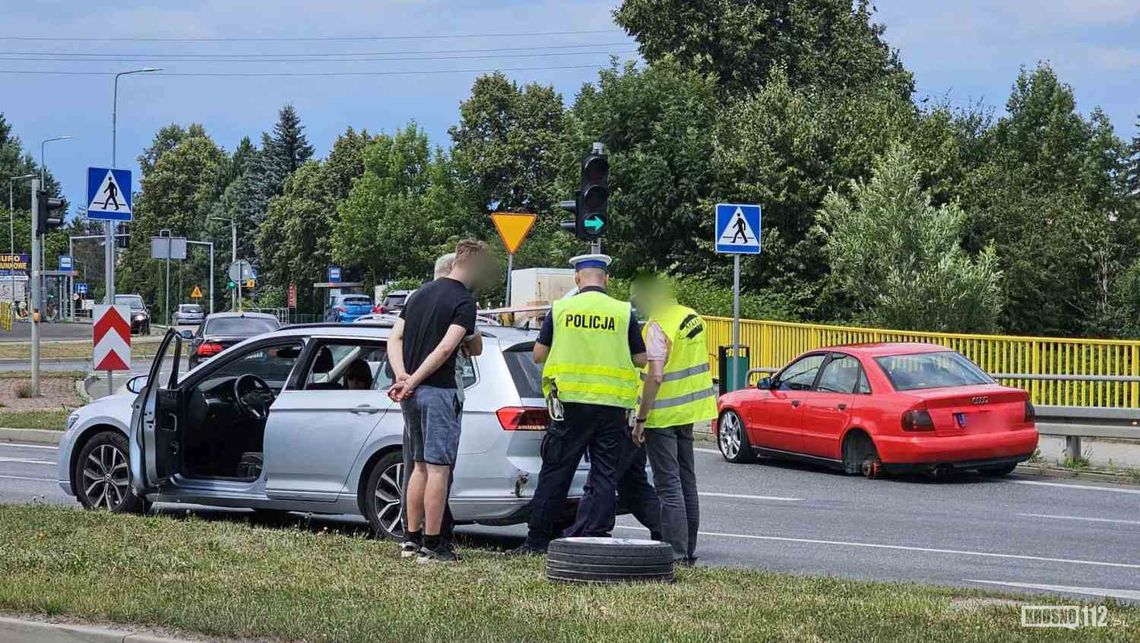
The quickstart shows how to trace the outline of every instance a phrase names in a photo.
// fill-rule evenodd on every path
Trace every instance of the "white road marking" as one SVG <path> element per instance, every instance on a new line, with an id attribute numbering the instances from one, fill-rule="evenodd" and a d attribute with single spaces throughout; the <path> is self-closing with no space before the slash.
<path id="1" fill-rule="evenodd" d="M 987 552 L 933 548 L 873 543 L 814 539 L 698 531 L 699 535 L 709 537 L 721 537 L 754 540 L 839 546 L 942 554 L 971 556 L 1059 563 L 1132 569 L 1140 569 L 1140 564 L 1097 561 Z M 617 526 L 622 529 L 644 529 L 639 527 Z"/>
<path id="2" fill-rule="evenodd" d="M 797 502 L 803 500 L 800 498 L 769 496 L 739 494 L 712 492 L 699 492 L 698 496 L 717 497 L 753 500 L 781 501 L 790 502 Z"/>
<path id="3" fill-rule="evenodd" d="M 40 460 L 0 457 L 0 462 L 28 464 L 56 465 L 55 461 Z"/>
<path id="4" fill-rule="evenodd" d="M 58 446 L 53 446 L 12 442 L 0 443 L 0 448 L 32 449 L 58 450 Z"/>
<path id="5" fill-rule="evenodd" d="M 31 481 L 57 482 L 52 478 L 31 477 L 23 476 L 4 475 L 0 475 L 0 479 L 24 480 Z"/>
<path id="6" fill-rule="evenodd" d="M 1140 495 L 1140 489 L 1120 488 L 1062 483 L 1022 480 L 1007 480 L 1006 483 L 1027 485 L 1055 487 L 1082 490 L 1109 492 Z"/>
<path id="7" fill-rule="evenodd" d="M 1135 525 L 1140 525 L 1140 521 L 1133 520 L 1115 519 L 1100 518 L 1076 516 L 1071 516 L 1044 514 L 1027 513 L 1019 513 L 1018 516 L 1033 517 L 1060 520 L 1085 521 L 1091 522 L 1112 523 Z"/>
<path id="8" fill-rule="evenodd" d="M 715 449 L 698 448 L 694 448 L 695 453 L 696 452 L 712 454 L 721 455 L 720 451 Z"/>
<path id="9" fill-rule="evenodd" d="M 1080 594 L 1119 598 L 1130 600 L 1140 600 L 1140 591 L 1134 590 L 1071 586 L 997 581 L 969 579 L 962 579 L 966 582 L 1014 587 L 1026 589 L 1033 589 Z"/>

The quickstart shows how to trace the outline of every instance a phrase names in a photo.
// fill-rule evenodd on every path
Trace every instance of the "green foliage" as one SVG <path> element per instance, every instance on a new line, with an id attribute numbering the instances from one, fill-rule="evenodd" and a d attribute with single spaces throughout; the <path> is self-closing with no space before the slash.
<path id="1" fill-rule="evenodd" d="M 896 144 L 876 165 L 870 182 L 859 181 L 851 186 L 851 198 L 832 192 L 825 199 L 818 230 L 831 268 L 831 278 L 848 297 L 854 318 L 879 327 L 967 332 L 993 330 L 1003 303 L 995 255 L 989 247 L 973 258 L 959 246 L 965 215 L 956 203 L 932 206 L 930 194 L 920 188 L 918 167 L 907 147 Z"/>
<path id="2" fill-rule="evenodd" d="M 733 289 L 701 276 L 666 276 L 662 278 L 669 284 L 679 303 L 690 307 L 702 314 L 712 316 L 731 317 L 733 313 Z M 769 291 L 742 292 L 740 307 L 742 318 L 791 321 L 796 319 L 788 303 L 778 295 Z M 628 300 L 630 281 L 625 279 L 612 279 L 608 290 L 609 294 L 619 299 Z"/>
<path id="3" fill-rule="evenodd" d="M 752 0 L 746 2 L 675 0 L 625 0 L 615 12 L 616 22 L 638 41 L 641 53 L 653 66 L 672 56 L 686 68 L 701 74 L 716 74 L 723 85 L 744 93 L 758 89 L 778 66 L 787 70 L 792 85 L 844 90 L 884 84 L 900 95 L 909 95 L 914 84 L 910 74 L 904 70 L 897 54 L 882 39 L 883 27 L 872 22 L 872 11 L 869 0 Z"/>

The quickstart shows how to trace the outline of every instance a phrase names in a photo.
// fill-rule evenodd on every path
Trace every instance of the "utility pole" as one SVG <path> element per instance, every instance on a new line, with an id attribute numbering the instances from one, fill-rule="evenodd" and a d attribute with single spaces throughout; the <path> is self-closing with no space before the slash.
<path id="1" fill-rule="evenodd" d="M 40 397 L 40 361 L 39 312 L 41 296 L 39 284 L 40 276 L 40 255 L 39 246 L 37 242 L 40 180 L 33 177 L 31 190 L 31 259 L 30 273 L 31 299 L 30 305 L 32 378 L 31 385 L 31 397 Z"/>
<path id="2" fill-rule="evenodd" d="M 214 220 L 225 221 L 230 224 L 231 232 L 231 265 L 237 261 L 236 245 L 237 241 L 236 221 L 236 217 L 221 217 L 215 216 L 210 218 Z M 235 290 L 231 292 L 231 310 L 236 311 L 238 308 L 237 303 L 240 296 L 240 285 L 235 281 Z"/>

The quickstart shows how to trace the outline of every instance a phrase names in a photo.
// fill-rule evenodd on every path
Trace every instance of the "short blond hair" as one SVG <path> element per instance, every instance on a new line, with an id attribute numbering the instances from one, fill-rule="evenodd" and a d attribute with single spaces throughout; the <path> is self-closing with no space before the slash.
<path id="1" fill-rule="evenodd" d="M 465 265 L 471 261 L 488 252 L 488 245 L 483 241 L 472 239 L 468 239 L 458 242 L 455 252 L 455 264 L 461 265 Z"/>
<path id="2" fill-rule="evenodd" d="M 436 260 L 434 268 L 434 278 L 438 279 L 442 277 L 446 277 L 451 271 L 454 265 L 456 258 L 456 253 L 452 252 L 441 256 Z"/>

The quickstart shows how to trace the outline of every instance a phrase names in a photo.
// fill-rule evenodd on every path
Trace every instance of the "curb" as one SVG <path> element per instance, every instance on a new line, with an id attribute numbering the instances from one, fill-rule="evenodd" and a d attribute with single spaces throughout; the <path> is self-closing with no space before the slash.
<path id="1" fill-rule="evenodd" d="M 1134 486 L 1138 484 L 1125 475 L 1092 470 L 1080 471 L 1065 468 L 1044 466 L 1036 464 L 1020 463 L 1015 472 L 1020 474 L 1043 477 L 1081 480 L 1093 482 L 1100 482 Z"/>
<path id="2" fill-rule="evenodd" d="M 37 444 L 54 445 L 59 444 L 64 431 L 59 431 L 36 429 L 26 429 L 0 428 L 0 442 L 17 442 Z"/>
<path id="3" fill-rule="evenodd" d="M 9 641 L 27 641 L 35 643 L 54 643 L 71 642 L 94 643 L 177 643 L 187 640 L 166 637 L 148 630 L 136 631 L 86 625 L 47 622 L 5 617 L 0 617 L 0 640 Z"/>

